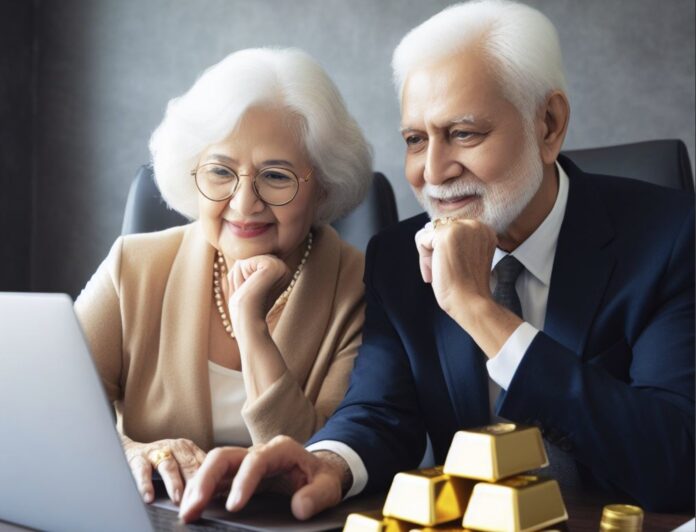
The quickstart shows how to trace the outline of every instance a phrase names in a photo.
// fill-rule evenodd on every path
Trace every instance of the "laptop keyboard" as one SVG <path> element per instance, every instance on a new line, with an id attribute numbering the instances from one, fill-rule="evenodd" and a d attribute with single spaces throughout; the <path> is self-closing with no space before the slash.
<path id="1" fill-rule="evenodd" d="M 227 525 L 203 519 L 187 525 L 180 522 L 176 512 L 162 508 L 148 505 L 146 508 L 151 522 L 155 531 L 160 532 L 200 532 L 231 531 L 248 532 L 249 528 L 241 528 L 231 524 Z"/>

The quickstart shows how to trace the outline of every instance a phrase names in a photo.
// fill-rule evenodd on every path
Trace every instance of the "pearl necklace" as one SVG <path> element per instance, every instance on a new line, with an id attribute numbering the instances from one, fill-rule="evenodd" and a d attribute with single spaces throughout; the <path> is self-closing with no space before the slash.
<path id="1" fill-rule="evenodd" d="M 213 290 L 215 302 L 224 327 L 226 331 L 232 339 L 236 338 L 235 334 L 232 328 L 231 319 L 228 318 L 223 297 L 222 279 L 226 277 L 228 272 L 224 258 L 221 252 L 217 249 L 213 266 Z M 288 286 L 280 295 L 268 313 L 267 317 L 285 305 L 304 267 L 312 249 L 313 237 L 312 232 L 309 232 L 307 239 L 307 245 L 302 258 Z"/>

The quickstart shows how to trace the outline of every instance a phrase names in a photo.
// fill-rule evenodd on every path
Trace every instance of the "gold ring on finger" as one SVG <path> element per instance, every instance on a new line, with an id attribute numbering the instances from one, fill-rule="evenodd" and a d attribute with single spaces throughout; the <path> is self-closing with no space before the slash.
<path id="1" fill-rule="evenodd" d="M 456 218 L 448 216 L 444 216 L 446 217 L 439 217 L 434 219 L 433 222 L 433 228 L 436 229 L 441 226 L 446 225 L 447 225 L 453 222 Z"/>
<path id="2" fill-rule="evenodd" d="M 163 462 L 174 458 L 172 451 L 168 448 L 163 448 L 156 451 L 151 461 L 154 469 L 157 469 L 159 465 Z"/>

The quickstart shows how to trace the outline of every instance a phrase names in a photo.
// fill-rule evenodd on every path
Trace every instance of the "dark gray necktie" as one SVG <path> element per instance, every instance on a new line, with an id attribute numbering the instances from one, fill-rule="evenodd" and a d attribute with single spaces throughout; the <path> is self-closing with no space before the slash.
<path id="1" fill-rule="evenodd" d="M 496 278 L 496 285 L 492 295 L 495 301 L 522 318 L 522 313 L 520 300 L 515 287 L 516 281 L 524 267 L 516 258 L 511 255 L 507 255 L 498 262 L 493 270 Z M 491 422 L 498 422 L 505 420 L 494 414 L 500 395 L 502 390 L 496 382 L 489 378 L 489 408 L 491 412 Z"/>
<path id="2" fill-rule="evenodd" d="M 494 300 L 522 318 L 522 312 L 520 300 L 515 288 L 516 281 L 524 267 L 513 255 L 507 255 L 497 263 L 494 269 L 496 276 L 497 283 L 493 293 Z M 574 459 L 567 453 L 562 451 L 555 445 L 550 443 L 544 438 L 545 445 L 550 463 L 549 467 L 541 470 L 535 471 L 543 475 L 549 475 L 557 479 L 563 487 L 573 489 L 579 485 L 577 469 Z M 501 392 L 500 388 L 493 382 L 491 400 Z M 494 421 L 501 420 L 495 416 Z"/>
<path id="3" fill-rule="evenodd" d="M 515 284 L 518 277 L 525 267 L 512 255 L 507 255 L 501 259 L 495 267 L 494 272 L 496 276 L 497 283 L 492 295 L 495 301 L 513 312 L 522 319 L 522 312 L 520 300 L 515 288 Z"/>

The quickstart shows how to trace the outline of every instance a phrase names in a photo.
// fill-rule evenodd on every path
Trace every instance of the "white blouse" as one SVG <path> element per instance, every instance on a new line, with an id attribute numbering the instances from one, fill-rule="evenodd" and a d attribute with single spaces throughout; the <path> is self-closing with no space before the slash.
<path id="1" fill-rule="evenodd" d="M 252 445 L 251 437 L 241 414 L 242 407 L 246 400 L 246 393 L 243 380 L 242 372 L 226 368 L 209 360 L 208 362 L 211 397 L 213 433 L 213 441 L 216 446 L 227 445 L 233 445 L 247 447 Z"/>

